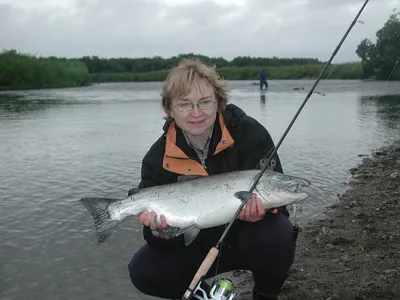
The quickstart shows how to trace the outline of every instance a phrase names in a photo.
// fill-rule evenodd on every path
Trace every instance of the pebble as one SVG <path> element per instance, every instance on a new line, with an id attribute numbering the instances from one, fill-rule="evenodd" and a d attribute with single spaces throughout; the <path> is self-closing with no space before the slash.
<path id="1" fill-rule="evenodd" d="M 399 272 L 395 269 L 389 269 L 382 271 L 386 274 L 391 275 L 397 275 Z"/>
<path id="2" fill-rule="evenodd" d="M 340 258 L 342 262 L 348 262 L 352 261 L 352 257 L 351 259 L 348 255 L 344 255 Z"/>
<path id="3" fill-rule="evenodd" d="M 391 173 L 389 177 L 392 179 L 398 179 L 396 178 L 400 177 L 400 172 L 396 172 L 398 171 Z"/>
<path id="4" fill-rule="evenodd" d="M 329 244 L 329 242 L 326 246 L 326 248 L 331 249 L 335 248 L 334 247 L 334 245 L 333 244 Z"/>

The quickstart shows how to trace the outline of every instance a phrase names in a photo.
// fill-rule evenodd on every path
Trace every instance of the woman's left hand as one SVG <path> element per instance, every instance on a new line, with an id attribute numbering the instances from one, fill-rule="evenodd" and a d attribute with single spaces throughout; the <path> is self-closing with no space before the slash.
<path id="1" fill-rule="evenodd" d="M 247 201 L 246 205 L 243 208 L 238 217 L 241 221 L 242 220 L 249 222 L 256 222 L 264 218 L 265 215 L 267 211 L 265 209 L 260 199 L 254 194 L 252 194 L 251 198 Z M 275 208 L 269 211 L 272 213 L 275 214 L 278 212 Z"/>

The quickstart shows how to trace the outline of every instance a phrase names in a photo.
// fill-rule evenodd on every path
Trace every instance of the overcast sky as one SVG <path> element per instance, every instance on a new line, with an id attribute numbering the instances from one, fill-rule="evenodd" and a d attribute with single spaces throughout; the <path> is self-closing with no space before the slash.
<path id="1" fill-rule="evenodd" d="M 221 56 L 229 60 L 236 56 L 289 57 L 314 57 L 326 61 L 330 56 L 365 0 L 39 0 L 0 0 L 0 49 L 15 49 L 22 52 L 45 56 L 80 57 L 86 55 L 96 55 L 102 57 L 149 57 L 156 56 L 168 57 L 183 53 L 193 52 L 211 56 Z M 333 62 L 359 60 L 354 51 L 362 39 L 369 38 L 375 41 L 376 31 L 381 28 L 395 8 L 400 11 L 400 0 L 370 0 L 360 18 L 365 24 L 356 23 Z"/>

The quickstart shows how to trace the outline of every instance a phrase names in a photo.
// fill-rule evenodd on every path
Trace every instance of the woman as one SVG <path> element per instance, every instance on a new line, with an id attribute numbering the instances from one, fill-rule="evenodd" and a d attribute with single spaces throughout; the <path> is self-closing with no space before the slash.
<path id="1" fill-rule="evenodd" d="M 166 120 L 162 135 L 152 146 L 143 159 L 140 188 L 176 182 L 180 176 L 191 175 L 209 175 L 238 170 L 260 168 L 264 159 L 270 152 L 274 145 L 270 135 L 264 127 L 233 104 L 227 104 L 227 95 L 226 84 L 213 69 L 196 60 L 185 59 L 176 68 L 172 69 L 164 84 L 162 92 L 162 105 L 166 114 Z M 293 227 L 288 218 L 289 214 L 284 206 L 266 213 L 259 198 L 252 196 L 248 201 L 226 237 L 220 251 L 220 255 L 206 277 L 212 277 L 223 272 L 238 269 L 246 269 L 252 271 L 255 282 L 253 293 L 253 299 L 276 299 L 286 278 L 294 259 L 296 245 L 292 233 Z M 129 269 L 132 282 L 141 292 L 158 297 L 172 299 L 180 299 L 190 283 L 195 273 L 209 251 L 216 243 L 224 230 L 225 226 L 202 230 L 193 242 L 186 248 L 182 236 L 172 238 L 173 233 L 168 230 L 168 220 L 161 216 L 161 227 L 156 225 L 156 213 L 144 211 L 139 217 L 139 223 L 143 225 L 143 235 L 147 243 L 133 256 Z M 270 168 L 282 173 L 282 168 L 278 155 L 271 159 Z"/>

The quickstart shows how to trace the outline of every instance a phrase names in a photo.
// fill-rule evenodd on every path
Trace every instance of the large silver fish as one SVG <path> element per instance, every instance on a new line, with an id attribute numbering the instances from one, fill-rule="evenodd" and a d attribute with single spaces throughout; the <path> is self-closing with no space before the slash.
<path id="1" fill-rule="evenodd" d="M 249 190 L 260 170 L 244 170 L 208 176 L 184 176 L 176 183 L 169 184 L 136 190 L 134 194 L 124 199 L 94 198 L 85 198 L 79 199 L 93 217 L 98 243 L 102 244 L 112 233 L 122 220 L 127 217 L 137 215 L 145 210 L 157 212 L 157 220 L 160 225 L 160 215 L 164 214 L 169 227 L 180 228 L 176 235 L 183 234 L 186 246 L 190 244 L 196 237 L 201 229 L 222 225 L 230 222 L 242 201 L 248 200 L 250 196 Z M 308 186 L 312 183 L 305 179 L 269 170 L 266 170 L 253 191 L 262 201 L 265 209 L 270 209 L 298 202 L 309 198 L 309 193 L 299 190 L 304 186 Z"/>

